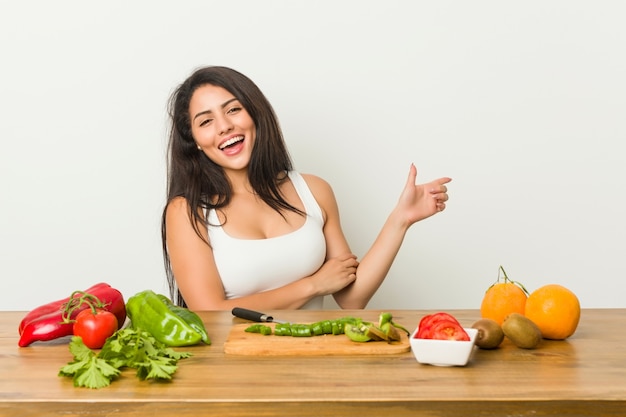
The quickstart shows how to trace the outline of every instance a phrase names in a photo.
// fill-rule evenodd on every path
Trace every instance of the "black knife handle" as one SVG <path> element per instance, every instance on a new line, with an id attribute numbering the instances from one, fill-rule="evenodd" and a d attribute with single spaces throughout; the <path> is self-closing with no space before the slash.
<path id="1" fill-rule="evenodd" d="M 273 322 L 273 317 L 260 312 L 255 311 L 243 308 L 236 307 L 231 310 L 233 315 L 240 318 L 257 322 Z"/>

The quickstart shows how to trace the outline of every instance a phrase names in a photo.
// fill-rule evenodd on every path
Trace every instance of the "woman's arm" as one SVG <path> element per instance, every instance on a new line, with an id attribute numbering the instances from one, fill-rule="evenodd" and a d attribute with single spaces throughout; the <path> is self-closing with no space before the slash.
<path id="1" fill-rule="evenodd" d="M 211 247 L 197 235 L 190 222 L 188 212 L 188 204 L 184 198 L 177 198 L 168 205 L 166 216 L 167 244 L 170 261 L 177 285 L 189 308 L 196 311 L 213 310 L 229 310 L 236 306 L 260 310 L 269 309 L 297 309 L 316 296 L 331 294 L 351 283 L 356 277 L 356 261 L 354 256 L 344 256 L 325 263 L 316 273 L 279 288 L 234 299 L 226 299 L 224 288 L 217 268 Z M 206 228 L 200 224 L 199 229 L 204 239 L 208 239 Z"/>
<path id="2" fill-rule="evenodd" d="M 354 283 L 335 293 L 334 298 L 340 307 L 353 309 L 364 308 L 384 280 L 400 248 L 407 230 L 415 223 L 445 209 L 445 203 L 448 199 L 446 183 L 451 182 L 450 178 L 441 178 L 426 184 L 415 185 L 417 173 L 415 166 L 411 165 L 408 178 L 397 205 L 390 214 L 373 244 L 358 265 Z M 327 242 L 327 257 L 332 258 L 351 251 L 342 230 L 336 200 L 329 186 L 317 179 L 312 182 L 312 189 L 327 218 L 324 230 Z"/>

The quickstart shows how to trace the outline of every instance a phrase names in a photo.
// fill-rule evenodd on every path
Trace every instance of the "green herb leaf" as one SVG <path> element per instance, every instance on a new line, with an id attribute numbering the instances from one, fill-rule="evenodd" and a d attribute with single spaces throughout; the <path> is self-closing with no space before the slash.
<path id="1" fill-rule="evenodd" d="M 73 336 L 70 342 L 69 347 L 70 352 L 72 353 L 76 361 L 80 361 L 87 360 L 94 356 L 96 354 L 82 342 L 82 338 L 78 336 Z"/>
<path id="2" fill-rule="evenodd" d="M 142 380 L 149 379 L 160 379 L 167 380 L 171 379 L 177 368 L 176 362 L 172 359 L 160 356 L 154 356 L 149 358 L 149 360 L 137 366 L 137 377 Z"/>
<path id="3" fill-rule="evenodd" d="M 105 361 L 94 356 L 88 363 L 88 365 L 84 367 L 74 375 L 74 386 L 79 387 L 85 387 L 95 389 L 101 388 L 110 385 L 111 381 L 120 374 L 120 371 L 110 365 Z"/>
<path id="4" fill-rule="evenodd" d="M 162 354 L 165 356 L 176 360 L 188 358 L 192 356 L 192 354 L 188 352 L 178 352 L 171 348 L 164 348 L 166 349 L 162 349 Z"/>
<path id="5" fill-rule="evenodd" d="M 59 376 L 65 376 L 72 377 L 76 374 L 80 372 L 82 368 L 87 367 L 89 364 L 90 360 L 85 360 L 79 361 L 69 363 L 60 369 Z"/>
<path id="6" fill-rule="evenodd" d="M 103 360 L 98 358 L 96 354 L 84 344 L 80 337 L 74 336 L 70 342 L 69 348 L 74 356 L 74 361 L 69 363 L 60 370 L 59 376 L 65 376 L 72 377 L 74 386 L 92 388 L 101 388 L 109 385 L 112 379 L 118 376 L 120 371 Z"/>
<path id="7" fill-rule="evenodd" d="M 78 387 L 101 388 L 109 385 L 111 381 L 120 375 L 120 369 L 124 367 L 137 369 L 137 377 L 142 380 L 149 379 L 171 380 L 178 367 L 177 360 L 192 356 L 187 352 L 178 352 L 157 340 L 149 333 L 139 329 L 125 328 L 118 331 L 109 338 L 98 354 L 85 346 L 80 337 L 73 337 L 69 346 L 71 352 L 74 356 L 74 361 L 69 363 L 60 370 L 59 376 L 73 377 L 74 385 Z"/>

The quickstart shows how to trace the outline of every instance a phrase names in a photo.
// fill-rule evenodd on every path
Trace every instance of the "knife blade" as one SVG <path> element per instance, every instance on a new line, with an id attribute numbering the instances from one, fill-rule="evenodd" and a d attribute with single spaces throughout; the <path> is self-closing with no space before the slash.
<path id="1" fill-rule="evenodd" d="M 233 315 L 240 318 L 257 322 L 264 322 L 285 323 L 285 321 L 277 320 L 272 316 L 256 311 L 238 307 L 236 307 L 231 310 Z"/>

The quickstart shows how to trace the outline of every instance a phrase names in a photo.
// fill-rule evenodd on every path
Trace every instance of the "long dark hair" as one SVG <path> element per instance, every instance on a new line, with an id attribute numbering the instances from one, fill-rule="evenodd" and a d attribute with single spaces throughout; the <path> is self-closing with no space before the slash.
<path id="1" fill-rule="evenodd" d="M 230 203 L 232 196 L 231 185 L 222 168 L 206 156 L 198 147 L 192 136 L 189 109 L 190 100 L 197 88 L 209 84 L 224 88 L 236 97 L 252 118 L 256 128 L 256 138 L 248 168 L 249 181 L 253 189 L 260 198 L 276 211 L 288 210 L 304 214 L 284 200 L 278 187 L 286 178 L 286 172 L 292 170 L 293 164 L 285 144 L 278 120 L 270 103 L 254 82 L 244 75 L 230 68 L 218 66 L 210 66 L 198 69 L 175 89 L 169 100 L 168 109 L 171 122 L 169 137 L 167 167 L 167 201 L 162 214 L 161 225 L 162 247 L 167 280 L 172 299 L 179 305 L 186 305 L 177 287 L 172 270 L 166 242 L 167 233 L 165 219 L 168 205 L 174 198 L 181 197 L 185 198 L 189 207 L 189 219 L 198 236 L 202 238 L 198 224 L 208 227 L 208 221 L 203 213 L 211 209 L 223 208 Z"/>

